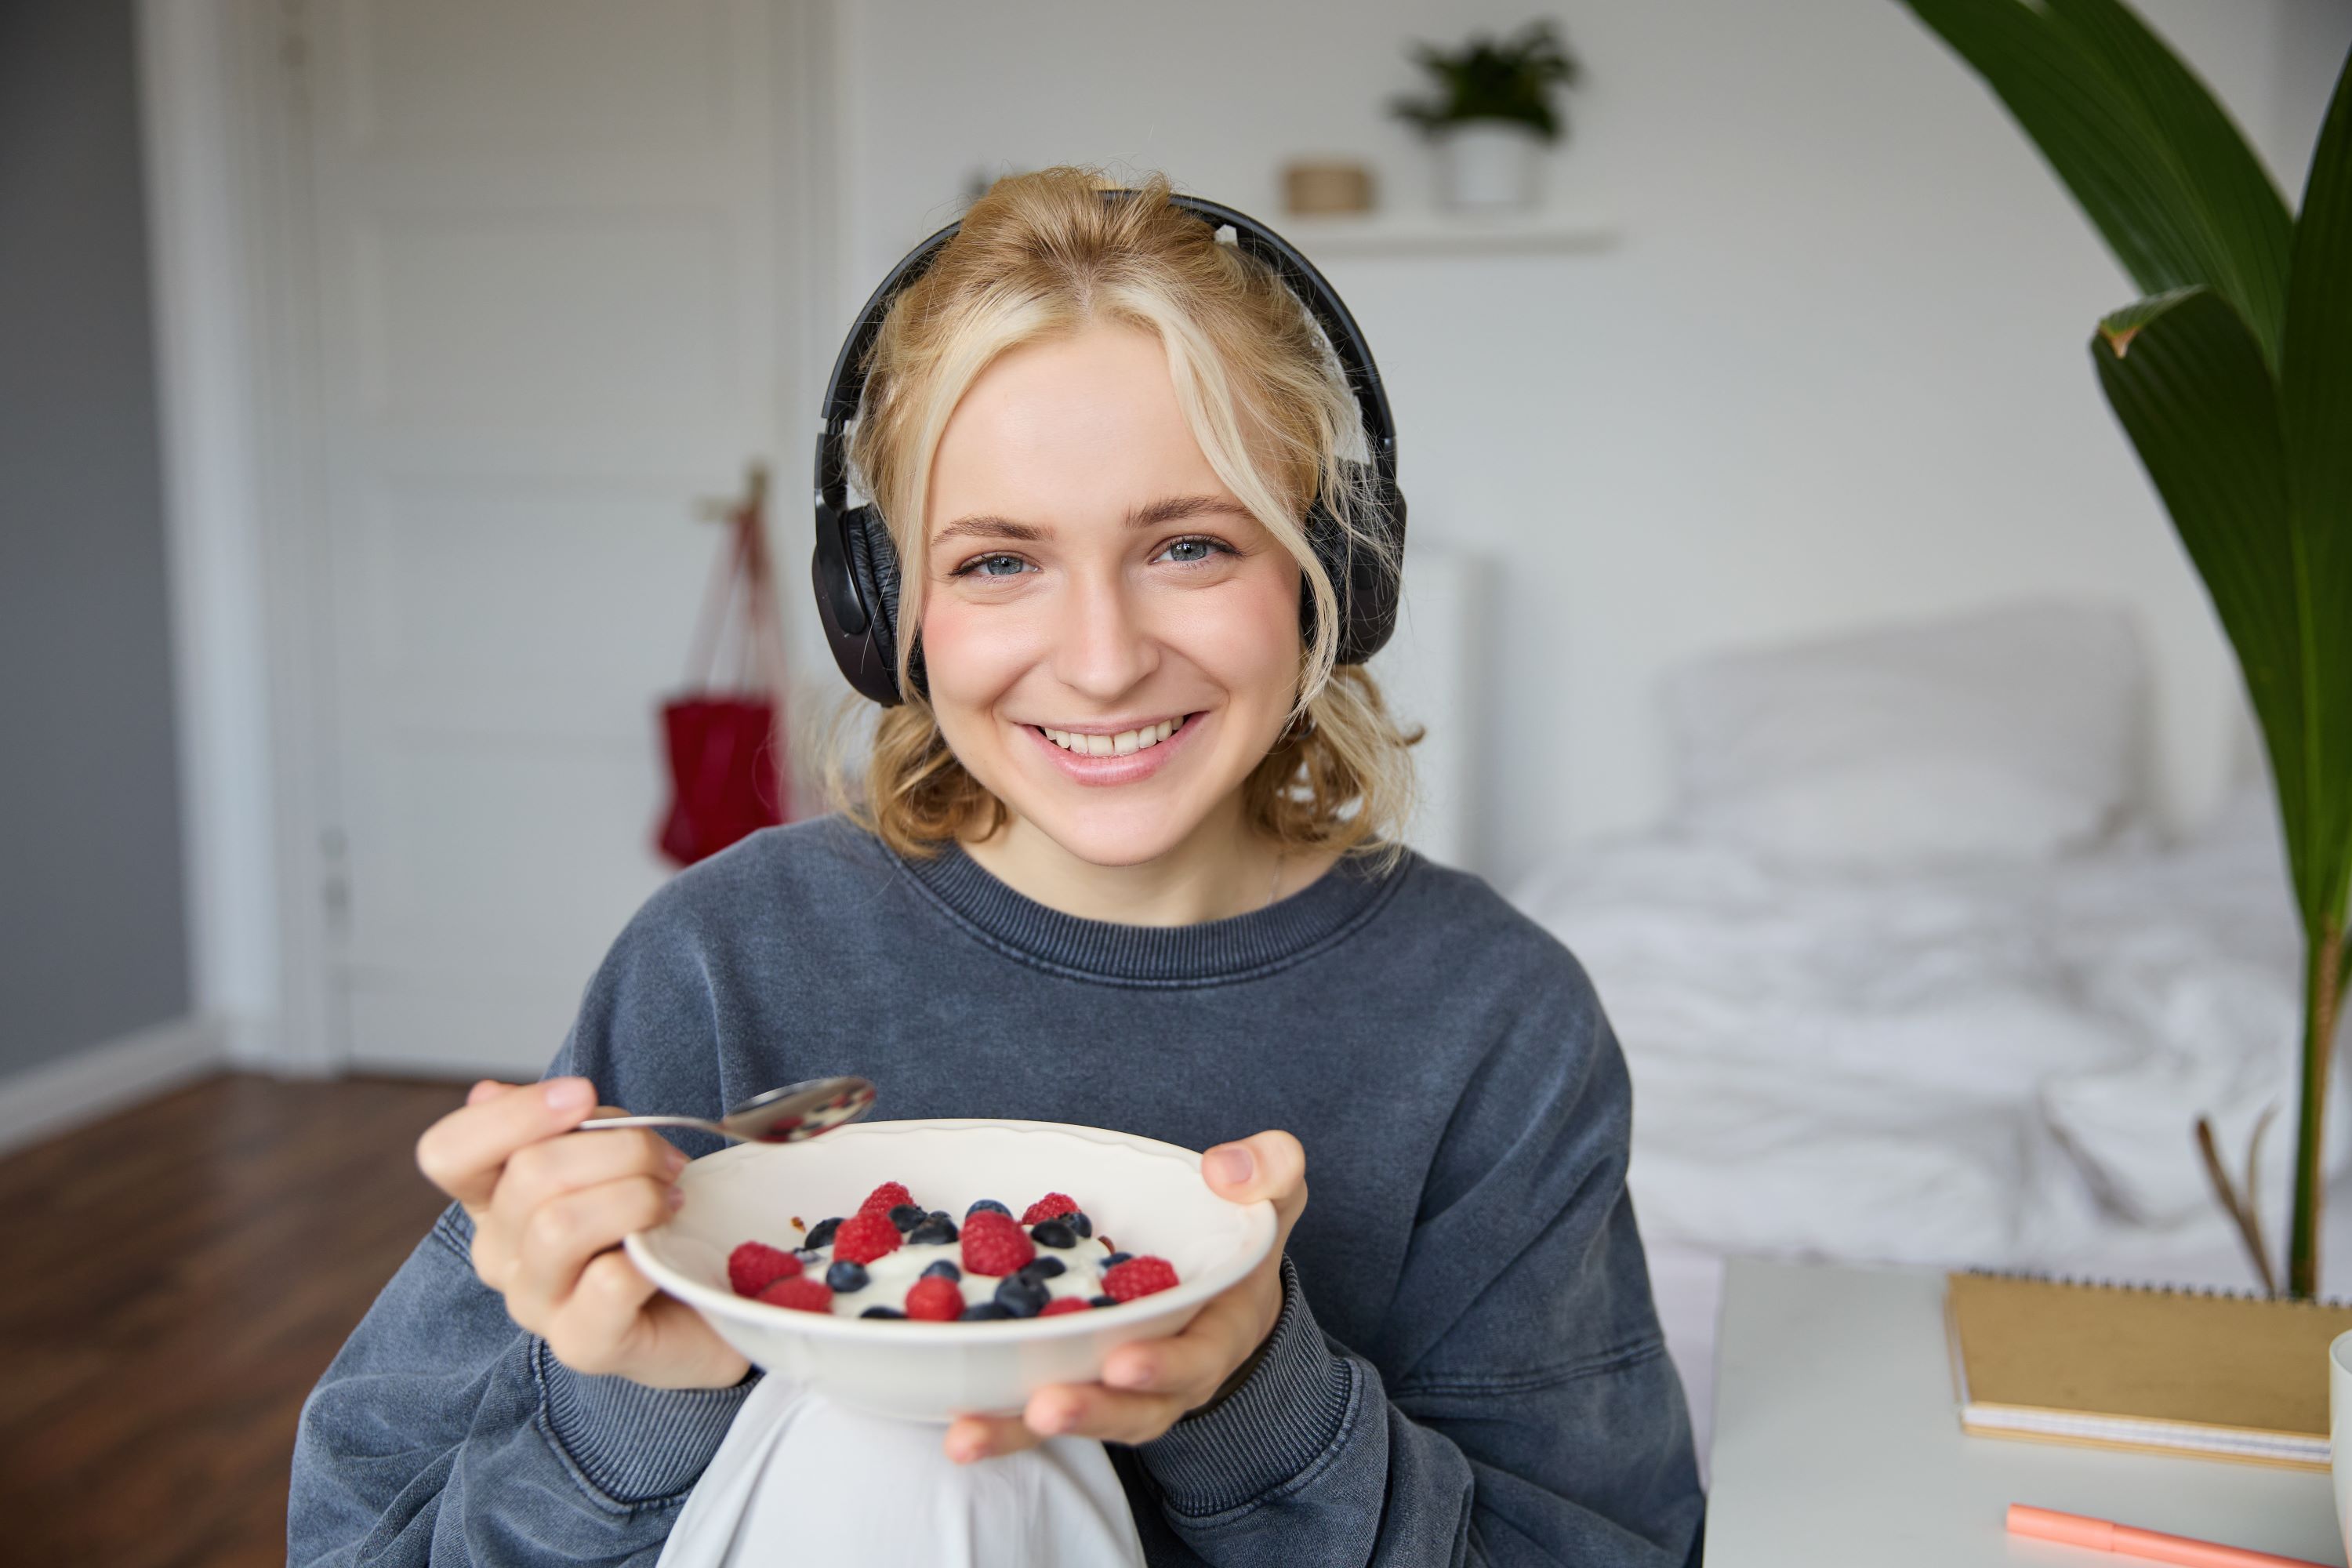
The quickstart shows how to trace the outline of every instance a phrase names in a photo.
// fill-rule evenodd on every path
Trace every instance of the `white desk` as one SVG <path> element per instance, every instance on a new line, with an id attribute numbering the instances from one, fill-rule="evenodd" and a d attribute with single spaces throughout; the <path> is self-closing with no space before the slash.
<path id="1" fill-rule="evenodd" d="M 2345 1564 L 2326 1474 L 2219 1461 L 2152 1456 L 1963 1435 L 1958 1422 L 1943 1325 L 1941 1273 L 1732 1261 L 1727 1276 L 1718 1350 L 1706 1560 L 1708 1568 L 1948 1568 L 2027 1563 L 2036 1568 L 2130 1568 L 2145 1560 L 2009 1537 L 2003 1522 L 2013 1500 L 2334 1564 Z"/>

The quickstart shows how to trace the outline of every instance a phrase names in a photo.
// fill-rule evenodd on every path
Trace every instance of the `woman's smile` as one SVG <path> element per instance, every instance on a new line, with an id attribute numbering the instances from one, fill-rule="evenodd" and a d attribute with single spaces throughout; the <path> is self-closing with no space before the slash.
<path id="1" fill-rule="evenodd" d="M 1175 715 L 1152 723 L 1106 732 L 1098 728 L 1066 730 L 1025 723 L 1019 726 L 1068 778 L 1085 786 L 1106 786 L 1133 784 L 1151 776 L 1174 759 L 1178 750 L 1208 716 L 1203 712 Z"/>

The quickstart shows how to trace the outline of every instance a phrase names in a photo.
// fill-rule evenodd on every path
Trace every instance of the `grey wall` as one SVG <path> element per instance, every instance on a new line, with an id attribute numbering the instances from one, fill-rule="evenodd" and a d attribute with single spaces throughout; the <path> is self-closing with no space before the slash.
<path id="1" fill-rule="evenodd" d="M 0 0 L 0 1076 L 187 1012 L 189 1004 L 170 648 L 132 24 L 128 0 Z"/>

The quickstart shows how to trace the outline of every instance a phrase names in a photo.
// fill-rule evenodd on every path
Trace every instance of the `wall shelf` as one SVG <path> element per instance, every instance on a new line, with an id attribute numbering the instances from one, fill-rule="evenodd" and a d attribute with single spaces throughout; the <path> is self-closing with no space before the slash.
<path id="1" fill-rule="evenodd" d="M 1309 257 L 1465 255 L 1486 253 L 1544 253 L 1595 250 L 1611 247 L 1621 237 L 1616 223 L 1591 209 L 1567 207 L 1493 216 L 1423 209 L 1387 211 L 1362 216 L 1288 216 L 1270 220 Z"/>

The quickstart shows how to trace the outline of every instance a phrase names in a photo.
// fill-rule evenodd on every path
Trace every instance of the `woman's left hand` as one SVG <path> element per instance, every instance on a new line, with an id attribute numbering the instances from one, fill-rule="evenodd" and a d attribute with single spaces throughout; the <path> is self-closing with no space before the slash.
<path id="1" fill-rule="evenodd" d="M 1047 1385 L 1033 1394 L 1019 1417 L 959 1416 L 949 1427 L 943 1441 L 948 1457 L 960 1463 L 1020 1451 L 1049 1436 L 1070 1435 L 1135 1445 L 1160 1436 L 1183 1415 L 1211 1401 L 1270 1334 L 1283 1305 L 1280 1266 L 1286 1240 L 1307 1200 L 1304 1150 L 1287 1131 L 1270 1131 L 1204 1152 L 1202 1175 L 1213 1192 L 1238 1204 L 1270 1199 L 1277 1219 L 1275 1244 L 1263 1263 L 1244 1279 L 1205 1303 L 1182 1331 L 1173 1336 L 1120 1345 L 1107 1355 L 1100 1384 Z"/>

